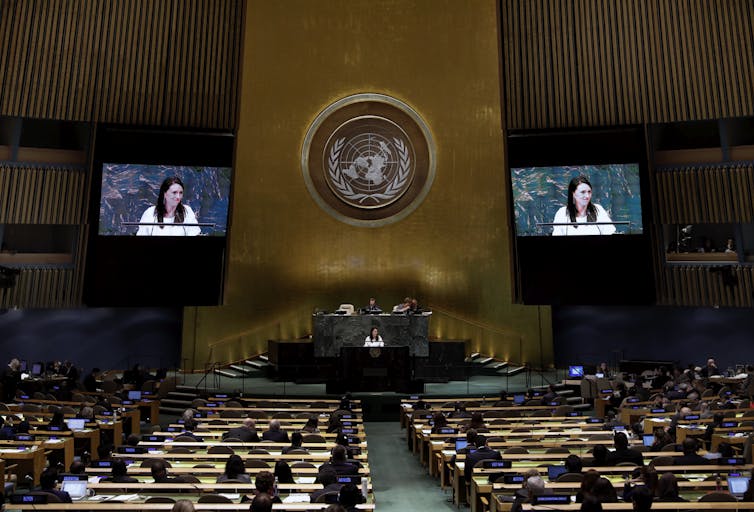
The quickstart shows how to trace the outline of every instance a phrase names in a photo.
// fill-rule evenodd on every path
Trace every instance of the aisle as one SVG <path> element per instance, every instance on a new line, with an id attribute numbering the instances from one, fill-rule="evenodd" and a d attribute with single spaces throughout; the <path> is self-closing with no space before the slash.
<path id="1" fill-rule="evenodd" d="M 364 424 L 368 445 L 369 461 L 376 504 L 376 512 L 404 512 L 408 510 L 427 512 L 458 511 L 454 505 L 447 501 L 450 495 L 441 492 L 438 481 L 429 477 L 416 458 L 408 451 L 405 436 L 396 418 L 396 422 L 368 422 Z"/>

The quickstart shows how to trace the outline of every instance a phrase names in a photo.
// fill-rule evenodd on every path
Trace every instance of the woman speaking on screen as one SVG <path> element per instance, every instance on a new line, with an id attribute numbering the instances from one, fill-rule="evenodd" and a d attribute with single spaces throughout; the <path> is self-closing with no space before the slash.
<path id="1" fill-rule="evenodd" d="M 175 176 L 164 180 L 160 188 L 156 204 L 148 208 L 142 215 L 137 235 L 142 236 L 195 236 L 200 234 L 201 230 L 197 223 L 197 219 L 193 211 L 189 206 L 182 203 L 184 188 L 182 180 Z"/>
<path id="2" fill-rule="evenodd" d="M 569 184 L 568 191 L 567 204 L 558 210 L 554 217 L 553 236 L 596 235 L 611 235 L 617 230 L 613 224 L 589 224 L 593 223 L 607 223 L 612 222 L 608 214 L 604 208 L 597 204 L 592 203 L 592 188 L 591 184 L 586 176 L 581 175 L 572 179 Z M 566 225 L 569 223 L 576 223 L 578 224 Z"/>

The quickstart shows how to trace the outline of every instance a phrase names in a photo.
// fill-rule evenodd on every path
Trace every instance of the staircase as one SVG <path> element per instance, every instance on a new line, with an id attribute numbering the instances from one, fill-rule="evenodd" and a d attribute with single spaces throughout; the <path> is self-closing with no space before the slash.
<path id="1" fill-rule="evenodd" d="M 494 358 L 478 353 L 474 353 L 466 358 L 466 362 L 471 364 L 473 371 L 476 375 L 485 375 L 492 376 L 511 377 L 523 372 L 526 366 L 519 365 L 515 365 L 509 362 L 497 360 Z"/>
<path id="2" fill-rule="evenodd" d="M 253 358 L 243 360 L 229 365 L 225 367 L 215 369 L 215 373 L 230 378 L 257 377 L 267 377 L 267 369 L 270 365 L 268 358 L 266 354 L 262 354 Z"/>
<path id="3" fill-rule="evenodd" d="M 191 407 L 191 402 L 201 394 L 192 386 L 186 386 L 178 385 L 174 391 L 170 391 L 165 397 L 161 399 L 160 406 L 160 414 L 173 415 L 180 415 L 187 409 Z"/>
<path id="4" fill-rule="evenodd" d="M 198 389 L 193 386 L 178 385 L 175 390 L 169 392 L 161 399 L 160 410 L 161 415 L 180 415 L 191 406 L 192 401 L 197 398 L 205 398 L 218 390 L 206 388 L 201 384 Z M 258 356 L 215 368 L 214 373 L 228 378 L 263 377 L 267 375 L 267 369 L 270 365 L 266 353 Z M 212 385 L 213 378 L 209 375 L 206 385 Z"/>

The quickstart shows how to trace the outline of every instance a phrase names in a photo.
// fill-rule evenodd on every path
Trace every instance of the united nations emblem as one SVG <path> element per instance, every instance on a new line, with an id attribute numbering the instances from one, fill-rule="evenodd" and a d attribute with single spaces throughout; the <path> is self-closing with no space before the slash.
<path id="1" fill-rule="evenodd" d="M 400 101 L 383 95 L 362 94 L 345 98 L 331 105 L 318 115 L 307 133 L 302 153 L 302 167 L 307 186 L 316 202 L 330 214 L 347 223 L 365 226 L 379 226 L 401 219 L 414 210 L 426 195 L 434 177 L 434 148 L 429 130 L 416 112 Z"/>

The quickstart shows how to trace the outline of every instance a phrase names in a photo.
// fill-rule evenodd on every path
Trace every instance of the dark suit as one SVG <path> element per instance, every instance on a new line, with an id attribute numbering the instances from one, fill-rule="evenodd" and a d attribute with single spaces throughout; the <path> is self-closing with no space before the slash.
<path id="1" fill-rule="evenodd" d="M 258 435 L 256 431 L 244 426 L 236 427 L 231 429 L 223 435 L 223 439 L 230 438 L 236 438 L 243 442 L 259 442 L 260 440 Z"/>
<path id="2" fill-rule="evenodd" d="M 337 475 L 341 476 L 350 475 L 358 475 L 359 469 L 357 465 L 349 462 L 332 462 L 324 464 L 320 467 L 320 473 L 323 467 L 331 467 L 335 471 Z"/>
<path id="3" fill-rule="evenodd" d="M 184 431 L 179 434 L 175 437 L 184 436 L 189 437 L 193 439 L 197 442 L 202 442 L 204 441 L 202 437 L 196 435 L 192 432 L 190 431 Z"/>
<path id="4" fill-rule="evenodd" d="M 485 446 L 477 449 L 475 452 L 467 454 L 466 456 L 464 468 L 464 476 L 466 481 L 470 483 L 474 465 L 481 460 L 503 460 L 500 452 Z"/>
<path id="5" fill-rule="evenodd" d="M 320 490 L 315 491 L 310 494 L 310 502 L 312 503 L 316 502 L 317 498 L 322 495 L 326 493 L 333 492 L 339 492 L 342 484 L 338 483 L 334 483 L 327 486 Z"/>
<path id="6" fill-rule="evenodd" d="M 695 454 L 687 454 L 673 458 L 674 465 L 678 466 L 683 465 L 705 465 L 709 464 L 709 460 L 699 455 L 694 453 Z"/>
<path id="7" fill-rule="evenodd" d="M 54 489 L 44 489 L 41 491 L 57 496 L 62 503 L 72 503 L 72 500 L 68 492 L 60 490 Z"/>
<path id="8" fill-rule="evenodd" d="M 625 449 L 617 449 L 613 452 L 610 452 L 607 457 L 608 466 L 609 465 L 613 466 L 622 462 L 628 462 L 633 463 L 639 466 L 643 466 L 644 465 L 642 453 L 634 449 L 629 448 Z"/>
<path id="9" fill-rule="evenodd" d="M 102 482 L 123 483 L 137 483 L 140 481 L 135 478 L 127 476 L 120 476 L 118 477 L 106 477 L 101 480 Z"/>
<path id="10" fill-rule="evenodd" d="M 262 436 L 262 440 L 269 440 L 275 442 L 282 442 L 289 443 L 289 438 L 287 433 L 282 431 L 271 431 L 269 430 L 264 432 Z"/>

